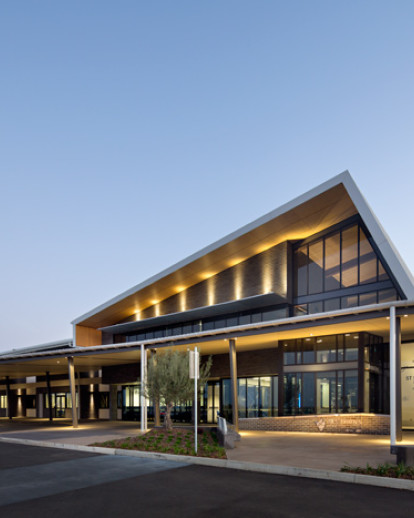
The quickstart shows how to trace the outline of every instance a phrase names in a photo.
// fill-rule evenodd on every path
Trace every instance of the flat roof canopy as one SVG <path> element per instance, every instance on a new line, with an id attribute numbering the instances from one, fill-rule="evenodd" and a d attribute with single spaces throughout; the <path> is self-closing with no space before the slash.
<path id="1" fill-rule="evenodd" d="M 355 314 L 350 310 L 339 310 L 335 317 L 328 314 L 320 314 L 236 327 L 168 338 L 149 340 L 142 342 L 149 348 L 172 348 L 185 351 L 190 347 L 197 345 L 203 355 L 228 353 L 228 338 L 236 338 L 238 352 L 276 347 L 278 341 L 287 339 L 348 333 L 367 332 L 383 337 L 384 341 L 388 341 L 389 333 L 388 305 L 384 304 L 361 308 L 355 308 Z M 40 353 L 20 355 L 0 358 L 0 376 L 20 377 L 44 375 L 47 370 L 52 374 L 68 374 L 66 356 L 74 356 L 75 367 L 78 371 L 97 370 L 105 366 L 140 362 L 140 343 L 136 343 L 114 344 L 107 346 L 80 347 L 44 354 Z M 414 342 L 414 302 L 406 304 L 401 302 L 394 304 L 401 319 L 402 340 Z"/>

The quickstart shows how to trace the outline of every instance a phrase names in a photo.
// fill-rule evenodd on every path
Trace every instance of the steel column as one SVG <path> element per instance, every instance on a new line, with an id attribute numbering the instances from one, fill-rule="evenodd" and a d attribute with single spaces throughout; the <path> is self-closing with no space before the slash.
<path id="1" fill-rule="evenodd" d="M 401 326 L 400 317 L 396 316 L 396 307 L 391 305 L 390 310 L 390 437 L 391 447 L 402 440 L 402 416 L 401 393 Z"/>
<path id="2" fill-rule="evenodd" d="M 52 421 L 53 421 L 53 417 L 52 398 L 51 388 L 50 379 L 50 373 L 46 371 L 47 396 L 48 397 L 49 415 L 49 420 Z"/>
<path id="3" fill-rule="evenodd" d="M 142 343 L 141 346 L 141 391 L 140 389 L 141 397 L 141 429 L 142 433 L 147 431 L 147 399 L 145 396 L 145 389 L 147 374 L 147 351 Z"/>
<path id="4" fill-rule="evenodd" d="M 72 401 L 72 420 L 73 428 L 78 428 L 78 416 L 76 402 L 76 389 L 75 380 L 74 357 L 67 357 L 68 363 L 68 368 L 69 380 L 70 390 Z"/>
<path id="5" fill-rule="evenodd" d="M 230 373 L 231 379 L 231 389 L 232 411 L 232 416 L 234 429 L 238 432 L 239 428 L 238 417 L 238 402 L 237 379 L 237 364 L 236 343 L 235 339 L 230 339 L 229 342 Z"/>

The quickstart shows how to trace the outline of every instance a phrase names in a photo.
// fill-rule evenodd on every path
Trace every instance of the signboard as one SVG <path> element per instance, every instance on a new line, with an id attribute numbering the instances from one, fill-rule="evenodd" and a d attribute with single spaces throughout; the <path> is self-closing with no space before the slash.
<path id="1" fill-rule="evenodd" d="M 199 379 L 199 352 L 197 351 L 191 351 L 190 349 L 189 354 L 189 375 L 190 379 L 194 379 L 195 378 Z"/>

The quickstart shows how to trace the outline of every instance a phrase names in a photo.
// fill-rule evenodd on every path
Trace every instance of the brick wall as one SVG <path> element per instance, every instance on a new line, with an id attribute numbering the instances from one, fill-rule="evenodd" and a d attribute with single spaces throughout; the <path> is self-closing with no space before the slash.
<path id="1" fill-rule="evenodd" d="M 390 431 L 390 419 L 389 415 L 360 414 L 336 415 L 325 415 L 298 416 L 259 418 L 243 418 L 239 419 L 239 430 L 282 431 L 308 432 L 321 433 L 351 433 L 385 435 L 389 435 Z"/>
<path id="2" fill-rule="evenodd" d="M 278 374 L 280 369 L 278 355 L 277 343 L 275 343 L 275 347 L 271 349 L 264 349 L 252 351 L 247 351 L 237 352 L 237 371 L 238 377 L 249 376 L 262 376 Z M 221 354 L 219 355 L 213 355 L 212 360 L 213 361 L 210 376 L 212 378 L 225 378 L 230 376 L 229 354 Z"/>

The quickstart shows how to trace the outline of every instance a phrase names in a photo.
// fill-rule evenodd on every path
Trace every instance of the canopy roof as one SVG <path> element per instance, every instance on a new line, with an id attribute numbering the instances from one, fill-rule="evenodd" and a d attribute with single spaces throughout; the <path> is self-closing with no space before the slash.
<path id="1" fill-rule="evenodd" d="M 73 324 L 91 327 L 96 329 L 116 324 L 142 310 L 226 269 L 287 240 L 297 240 L 306 238 L 357 214 L 362 218 L 406 298 L 414 300 L 414 279 L 354 182 L 349 172 L 345 171 L 335 177 L 199 251 L 167 269 L 113 298 L 74 320 Z"/>

